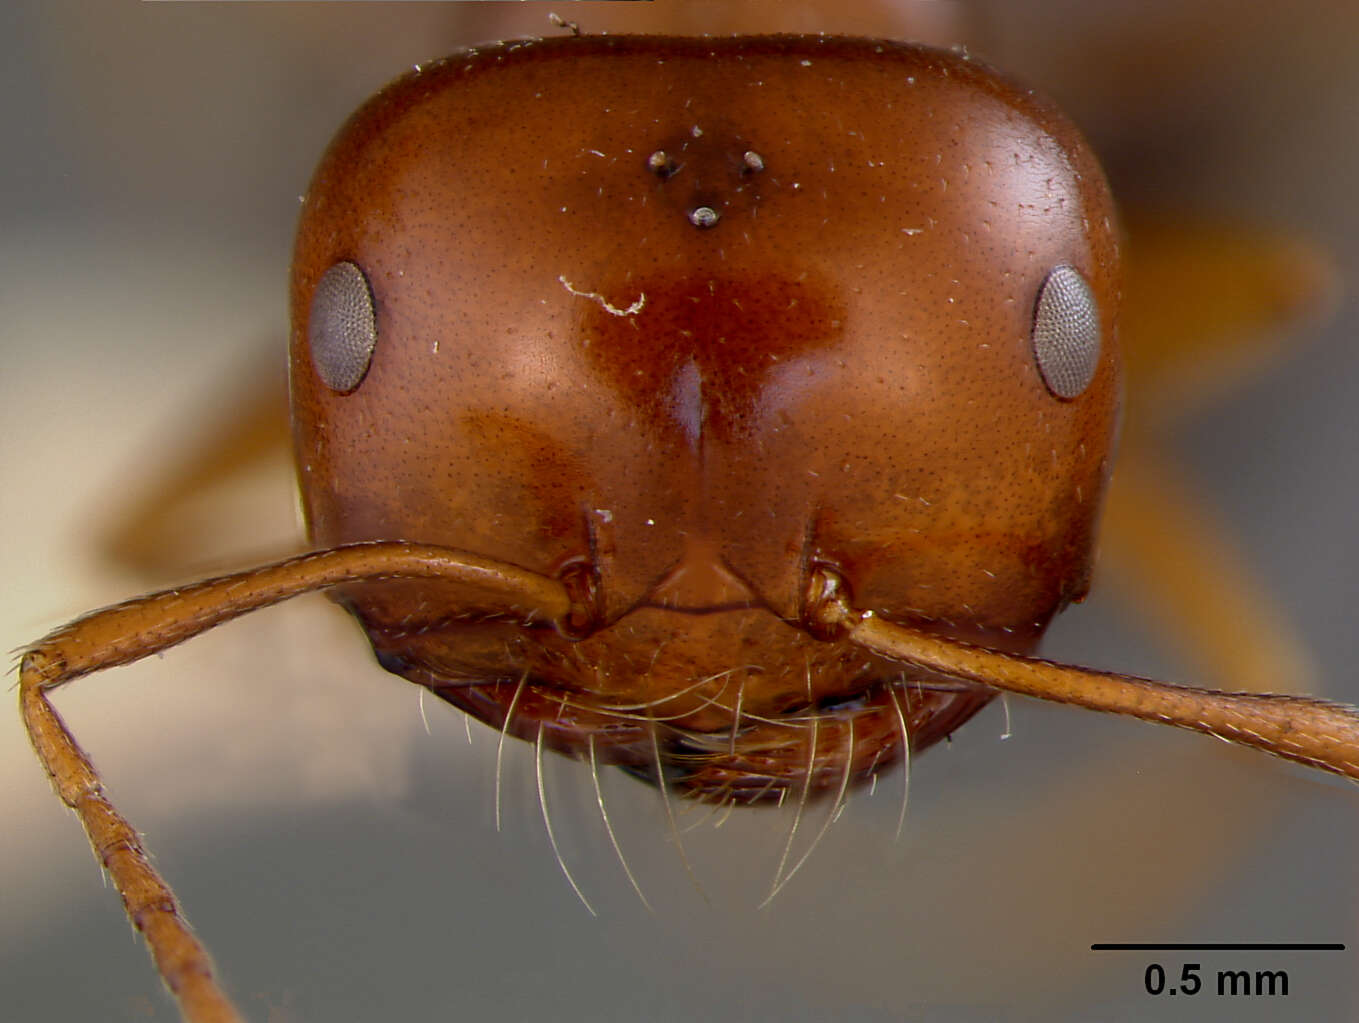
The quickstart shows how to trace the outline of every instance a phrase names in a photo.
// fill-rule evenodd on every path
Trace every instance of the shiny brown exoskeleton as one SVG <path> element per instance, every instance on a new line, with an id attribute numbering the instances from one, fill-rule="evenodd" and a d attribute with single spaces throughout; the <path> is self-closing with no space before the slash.
<path id="1" fill-rule="evenodd" d="M 900 756 L 902 710 L 916 750 L 948 734 L 993 696 L 994 689 L 936 679 L 811 630 L 811 583 L 818 566 L 838 573 L 856 602 L 948 636 L 1027 653 L 1057 610 L 1086 591 L 1094 525 L 1107 476 L 1117 390 L 1117 355 L 1110 342 L 1089 387 L 1066 401 L 1044 383 L 1031 340 L 1038 293 L 1056 266 L 1075 267 L 1096 295 L 1102 336 L 1112 341 L 1119 288 L 1112 208 L 1099 168 L 1071 125 L 1054 109 L 961 57 L 917 48 L 848 40 L 673 40 L 606 38 L 558 40 L 468 54 L 423 69 L 388 88 L 354 116 L 321 162 L 302 214 L 292 281 L 294 433 L 306 515 L 318 546 L 400 537 L 486 553 L 568 582 L 587 613 L 567 631 L 464 620 L 422 584 L 347 586 L 337 595 L 363 621 L 383 664 L 492 724 L 515 733 L 578 754 L 592 735 L 600 757 L 655 776 L 658 754 L 667 779 L 699 793 L 780 795 L 816 762 L 819 785 L 837 785 L 849 754 L 857 778 Z M 318 377 L 307 341 L 317 281 L 343 262 L 361 270 L 376 311 L 376 345 L 361 384 L 341 392 Z"/>
<path id="2" fill-rule="evenodd" d="M 593 37 L 513 44 L 464 53 L 402 79 L 356 113 L 321 163 L 304 208 L 292 278 L 295 445 L 314 554 L 134 600 L 75 621 L 29 648 L 20 673 L 21 708 L 36 750 L 63 800 L 76 811 L 189 1020 L 236 1020 L 175 900 L 46 695 L 71 678 L 159 651 L 233 617 L 307 591 L 329 589 L 363 622 L 381 662 L 500 728 L 568 752 L 614 763 L 701 797 L 742 801 L 844 785 L 946 735 L 1001 688 L 1207 732 L 1313 766 L 1359 778 L 1359 713 L 1300 697 L 1213 693 L 1026 658 L 1054 613 L 1084 594 L 1116 415 L 1117 250 L 1110 202 L 1099 169 L 1074 130 L 1053 108 L 964 57 L 889 43 L 814 37 L 704 40 Z"/>

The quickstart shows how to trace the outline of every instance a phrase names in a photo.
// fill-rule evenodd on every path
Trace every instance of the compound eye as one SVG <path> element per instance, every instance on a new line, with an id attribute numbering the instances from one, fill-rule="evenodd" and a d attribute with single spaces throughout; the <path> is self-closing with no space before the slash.
<path id="1" fill-rule="evenodd" d="M 371 290 L 363 272 L 354 262 L 338 262 L 328 269 L 318 283 L 312 297 L 308 325 L 308 337 L 312 361 L 321 380 L 333 391 L 346 394 L 357 388 L 369 368 L 377 338 L 374 302 Z"/>
<path id="2" fill-rule="evenodd" d="M 1035 307 L 1032 338 L 1037 366 L 1048 389 L 1060 399 L 1074 399 L 1086 389 L 1095 375 L 1100 360 L 1101 346 L 1099 310 L 1092 290 L 1080 272 L 1070 265 L 1060 264 L 1051 271 L 1040 288 Z"/>

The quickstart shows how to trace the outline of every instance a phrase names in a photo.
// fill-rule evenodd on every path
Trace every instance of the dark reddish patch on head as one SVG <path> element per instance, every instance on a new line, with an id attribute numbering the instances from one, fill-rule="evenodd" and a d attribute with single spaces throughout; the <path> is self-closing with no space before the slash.
<path id="1" fill-rule="evenodd" d="M 677 427 L 693 448 L 705 436 L 727 443 L 740 443 L 754 418 L 756 407 L 768 388 L 768 373 L 793 358 L 840 343 L 845 310 L 826 289 L 813 282 L 772 275 L 750 275 L 743 279 L 688 277 L 637 280 L 611 289 L 611 293 L 635 293 L 646 298 L 643 310 L 634 316 L 616 316 L 595 302 L 583 308 L 578 337 L 597 381 L 613 390 L 625 405 L 642 411 L 652 428 L 667 432 Z"/>

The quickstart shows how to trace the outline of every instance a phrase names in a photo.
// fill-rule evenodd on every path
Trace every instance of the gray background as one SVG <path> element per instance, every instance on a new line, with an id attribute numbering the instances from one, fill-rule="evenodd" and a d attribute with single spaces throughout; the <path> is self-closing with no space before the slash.
<path id="1" fill-rule="evenodd" d="M 753 812 L 684 835 L 709 901 L 684 877 L 653 793 L 622 778 L 605 778 L 611 813 L 657 913 L 649 915 L 626 886 L 598 822 L 586 774 L 553 757 L 546 774 L 562 851 L 601 916 L 589 916 L 559 874 L 540 823 L 530 749 L 506 748 L 504 831 L 493 828 L 494 735 L 427 700 L 428 733 L 414 688 L 378 670 L 343 615 L 316 599 L 260 614 L 150 662 L 79 683 L 57 700 L 178 890 L 244 1009 L 267 1021 L 474 1018 L 1102 1019 L 1351 1018 L 1359 1006 L 1354 947 L 1359 941 L 1359 802 L 1350 787 L 1197 737 L 1015 700 L 995 707 L 915 765 L 906 835 L 894 843 L 899 779 L 857 797 L 795 881 L 759 911 L 789 819 Z M 468 42 L 548 30 L 545 5 L 229 5 L 15 3 L 0 8 L 0 349 L 2 645 L 13 649 L 70 616 L 143 587 L 97 558 L 98 526 L 172 458 L 182 439 L 231 400 L 254 362 L 278 358 L 286 328 L 284 284 L 297 198 L 321 149 L 351 107 L 406 66 Z M 974 4 L 962 12 L 973 48 L 1057 94 L 1107 153 L 1122 191 L 1291 228 L 1330 248 L 1352 292 L 1359 230 L 1356 19 L 1339 0 L 1280 13 L 1272 3 Z M 1358 591 L 1355 303 L 1346 300 L 1328 329 L 1305 334 L 1289 362 L 1185 424 L 1173 441 L 1314 653 L 1327 694 L 1359 701 L 1354 623 Z M 73 821 L 52 798 L 11 713 L 0 715 L 0 1015 L 18 1020 L 175 1018 Z M 1190 669 L 1104 594 L 1060 621 L 1046 649 L 1052 656 L 1170 678 Z M 1288 968 L 1293 990 L 1288 1000 L 1152 999 L 1141 992 L 1145 964 L 1188 959 L 1217 968 Z M 747 25 L 950 35 L 951 5 L 838 5 L 825 14 L 788 4 L 780 20 L 752 5 Z M 230 505 L 203 550 L 266 551 L 291 525 L 286 475 L 275 467 Z M 1091 954 L 1091 941 L 1348 941 L 1343 955 Z M 630 15 L 702 30 L 722 5 L 657 3 Z M 589 30 L 608 26 L 612 5 L 560 5 Z"/>

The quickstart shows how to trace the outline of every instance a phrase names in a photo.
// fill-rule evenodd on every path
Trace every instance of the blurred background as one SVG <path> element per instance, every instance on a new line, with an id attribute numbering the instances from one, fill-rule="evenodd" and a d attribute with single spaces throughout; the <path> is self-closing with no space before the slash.
<path id="1" fill-rule="evenodd" d="M 552 757 L 546 780 L 562 854 L 600 915 L 591 918 L 561 876 L 542 828 L 530 747 L 505 747 L 503 831 L 493 826 L 496 735 L 376 668 L 356 627 L 322 599 L 306 599 L 231 624 L 162 657 L 77 683 L 55 699 L 179 894 L 244 1011 L 257 1020 L 600 1018 L 1068 1020 L 1352 1018 L 1359 1007 L 1353 958 L 1359 941 L 1359 803 L 1351 786 L 1186 734 L 1017 700 L 995 706 L 914 765 L 905 834 L 895 842 L 901 777 L 856 796 L 794 881 L 760 911 L 790 819 L 777 813 L 735 813 L 715 830 L 700 812 L 681 815 L 706 901 L 685 877 L 654 793 L 622 777 L 605 776 L 610 813 L 655 914 L 629 890 L 599 824 L 588 773 Z M 0 643 L 13 650 L 78 613 L 148 587 L 99 553 L 106 531 L 206 426 L 242 403 L 242 389 L 283 370 L 286 272 L 298 201 L 321 149 L 356 104 L 404 68 L 469 43 L 554 31 L 546 4 L 92 4 L 22 0 L 0 9 L 0 324 L 1 373 Z M 1214 0 L 1131 2 L 671 3 L 555 4 L 586 31 L 841 31 L 960 43 L 1056 96 L 1092 138 L 1124 200 L 1282 230 L 1327 251 L 1349 293 L 1324 325 L 1318 308 L 1266 371 L 1179 421 L 1166 441 L 1309 649 L 1323 694 L 1359 703 L 1354 624 L 1359 595 L 1356 306 L 1359 14 L 1344 0 L 1295 7 Z M 20 1020 L 171 1020 L 177 1017 L 71 816 L 54 800 L 13 713 L 0 714 L 0 1015 Z M 1052 657 L 1164 678 L 1198 677 L 1191 651 L 1154 630 L 1098 579 L 1095 598 L 1060 619 L 1045 649 Z M 272 555 L 295 529 L 286 463 L 277 459 L 214 501 L 199 567 Z M 1289 972 L 1288 998 L 1146 995 L 1142 973 L 1150 963 Z M 1348 942 L 1347 953 L 1090 953 L 1091 942 Z"/>

